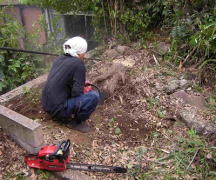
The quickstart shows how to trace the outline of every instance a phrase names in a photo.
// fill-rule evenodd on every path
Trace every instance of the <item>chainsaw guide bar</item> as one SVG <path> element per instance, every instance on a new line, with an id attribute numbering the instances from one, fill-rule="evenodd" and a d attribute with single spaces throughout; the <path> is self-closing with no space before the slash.
<path id="1" fill-rule="evenodd" d="M 37 154 L 30 154 L 26 156 L 25 157 L 25 161 L 28 166 L 32 168 L 42 169 L 50 171 L 63 171 L 67 169 L 95 172 L 114 173 L 126 173 L 127 169 L 123 167 L 119 167 L 102 165 L 86 164 L 72 163 L 70 160 L 70 140 L 66 140 L 68 141 L 62 141 L 59 145 L 55 145 L 45 146 L 41 148 Z"/>
<path id="2" fill-rule="evenodd" d="M 127 171 L 127 169 L 125 168 L 112 166 L 98 165 L 82 164 L 74 163 L 71 163 L 67 164 L 67 166 L 68 169 L 78 170 L 87 171 L 93 172 L 97 172 L 114 173 L 126 173 Z"/>

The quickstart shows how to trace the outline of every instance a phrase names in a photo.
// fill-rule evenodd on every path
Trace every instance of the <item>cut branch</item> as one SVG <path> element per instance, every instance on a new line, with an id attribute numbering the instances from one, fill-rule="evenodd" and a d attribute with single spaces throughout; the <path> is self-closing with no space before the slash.
<path id="1" fill-rule="evenodd" d="M 196 51 L 196 47 L 194 47 L 192 51 L 188 54 L 182 63 L 180 63 L 179 68 L 180 70 L 188 60 L 194 53 Z"/>
<path id="2" fill-rule="evenodd" d="M 198 151 L 199 152 L 199 148 L 195 153 L 192 159 L 186 169 L 187 171 L 191 165 L 192 164 L 194 160 L 197 155 Z"/>

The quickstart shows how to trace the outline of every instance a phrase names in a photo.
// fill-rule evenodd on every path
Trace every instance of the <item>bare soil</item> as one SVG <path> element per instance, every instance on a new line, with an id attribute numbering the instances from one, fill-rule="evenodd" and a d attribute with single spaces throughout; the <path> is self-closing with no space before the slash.
<path id="1" fill-rule="evenodd" d="M 162 88 L 168 79 L 179 74 L 166 68 L 152 66 L 154 65 L 151 54 L 145 51 L 134 52 L 134 58 L 136 62 L 135 66 L 131 69 L 126 71 L 125 78 L 125 83 L 119 81 L 113 94 L 107 97 L 103 105 L 99 105 L 88 121 L 95 127 L 95 131 L 90 133 L 84 134 L 67 128 L 63 123 L 54 121 L 50 116 L 43 111 L 40 100 L 41 94 L 41 89 L 36 89 L 28 93 L 25 97 L 20 97 L 8 103 L 8 107 L 15 111 L 28 117 L 42 124 L 44 137 L 47 144 L 57 143 L 62 140 L 69 138 L 73 144 L 71 151 L 72 161 L 76 162 L 123 166 L 127 167 L 132 170 L 127 174 L 114 174 L 88 173 L 91 177 L 95 177 L 100 180 L 109 179 L 117 180 L 136 179 L 140 179 L 140 174 L 144 173 L 146 169 L 150 168 L 150 164 L 165 156 L 171 152 L 176 148 L 176 143 L 178 139 L 187 136 L 188 128 L 182 123 L 174 121 L 172 117 L 176 109 L 176 105 L 172 103 L 170 96 L 164 93 L 162 89 L 158 89 L 156 85 Z M 90 79 L 98 74 L 98 70 L 107 62 L 100 62 L 91 70 L 89 75 Z M 18 159 L 13 160 L 24 168 L 26 166 Z M 18 147 L 20 156 L 22 156 L 23 151 Z M 3 170 L 7 169 L 7 165 L 3 165 Z M 131 167 L 139 167 L 139 169 L 134 169 Z M 6 159 L 0 159 L 1 163 Z M 0 154 L 2 151 L 0 145 Z"/>

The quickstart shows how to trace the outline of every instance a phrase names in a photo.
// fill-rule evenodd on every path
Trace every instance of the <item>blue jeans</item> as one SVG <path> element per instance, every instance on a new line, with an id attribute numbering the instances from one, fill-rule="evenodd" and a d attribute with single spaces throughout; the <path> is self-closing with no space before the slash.
<path id="1" fill-rule="evenodd" d="M 93 90 L 85 94 L 83 94 L 77 97 L 72 98 L 67 100 L 64 105 L 66 109 L 65 109 L 66 111 L 65 112 L 67 117 L 72 117 L 73 114 L 75 119 L 77 123 L 80 123 L 88 119 L 94 110 L 95 110 L 100 98 L 98 92 Z"/>

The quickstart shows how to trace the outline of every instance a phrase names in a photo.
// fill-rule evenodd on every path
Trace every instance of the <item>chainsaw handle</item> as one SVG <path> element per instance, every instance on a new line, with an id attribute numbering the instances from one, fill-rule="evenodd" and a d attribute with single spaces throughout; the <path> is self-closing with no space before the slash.
<path id="1" fill-rule="evenodd" d="M 65 152 L 69 150 L 71 144 L 69 138 L 66 142 L 64 140 L 62 144 L 63 146 L 64 142 L 65 144 L 63 148 L 63 152 Z"/>
<path id="2" fill-rule="evenodd" d="M 64 152 L 65 152 L 69 149 L 70 145 L 70 140 L 68 139 L 67 141 L 65 140 L 60 143 L 57 148 L 55 152 L 54 151 L 55 155 L 60 149 Z"/>
<path id="3" fill-rule="evenodd" d="M 104 95 L 101 91 L 96 85 L 92 84 L 87 81 L 86 83 L 85 81 L 85 86 L 84 87 L 92 86 L 93 87 L 98 91 L 100 100 L 99 99 L 99 104 L 103 104 L 104 100 Z"/>
<path id="4" fill-rule="evenodd" d="M 60 142 L 55 151 L 55 152 L 52 153 L 49 157 L 51 158 L 55 156 L 59 156 L 58 153 L 59 150 L 62 150 L 63 154 L 63 157 L 64 159 L 67 158 L 67 157 L 69 153 L 70 143 L 71 145 L 69 138 L 67 141 L 65 140 L 61 142 Z"/>

